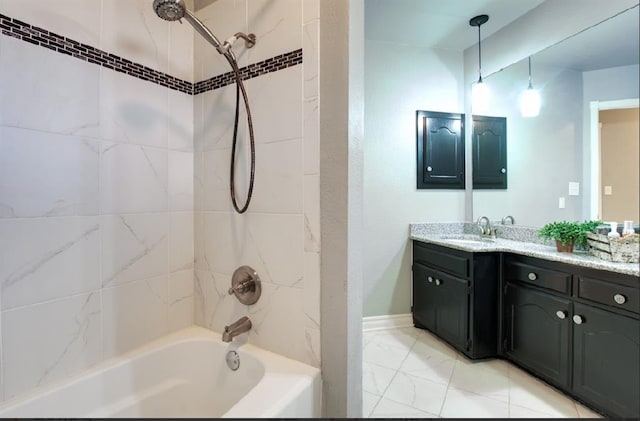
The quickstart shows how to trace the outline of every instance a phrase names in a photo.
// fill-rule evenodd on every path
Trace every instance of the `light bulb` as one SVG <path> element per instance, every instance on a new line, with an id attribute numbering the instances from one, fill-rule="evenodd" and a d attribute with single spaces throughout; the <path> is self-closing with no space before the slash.
<path id="1" fill-rule="evenodd" d="M 487 112 L 489 104 L 490 96 L 490 91 L 486 83 L 484 83 L 481 79 L 472 86 L 472 112 L 475 114 L 482 114 Z"/>
<path id="2" fill-rule="evenodd" d="M 520 109 L 522 117 L 528 118 L 531 117 L 537 117 L 539 114 L 541 106 L 541 100 L 539 92 L 531 86 L 522 93 L 520 101 Z"/>

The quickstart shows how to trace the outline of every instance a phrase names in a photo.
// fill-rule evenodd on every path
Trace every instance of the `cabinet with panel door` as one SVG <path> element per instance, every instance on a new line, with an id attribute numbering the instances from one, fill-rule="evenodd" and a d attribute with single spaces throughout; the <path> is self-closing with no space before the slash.
<path id="1" fill-rule="evenodd" d="M 503 288 L 502 355 L 536 375 L 604 413 L 616 417 L 639 417 L 638 397 L 640 393 L 640 307 L 638 278 L 634 277 L 522 256 L 505 254 L 503 261 Z"/>
<path id="2" fill-rule="evenodd" d="M 499 255 L 494 253 L 471 253 L 431 244 L 413 241 L 413 295 L 412 312 L 414 325 L 431 331 L 471 358 L 481 358 L 497 356 L 498 341 L 497 330 L 498 323 L 499 275 Z"/>

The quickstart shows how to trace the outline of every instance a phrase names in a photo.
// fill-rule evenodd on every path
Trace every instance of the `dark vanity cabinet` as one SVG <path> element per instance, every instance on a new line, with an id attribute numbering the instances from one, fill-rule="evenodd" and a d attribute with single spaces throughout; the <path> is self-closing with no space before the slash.
<path id="1" fill-rule="evenodd" d="M 498 309 L 499 289 L 498 273 L 499 256 L 492 253 L 470 253 L 436 245 L 413 241 L 413 301 L 412 308 L 413 320 L 416 327 L 428 329 L 471 358 L 484 358 L 496 355 L 498 344 L 497 328 L 498 324 Z"/>
<path id="2" fill-rule="evenodd" d="M 596 270 L 523 256 L 505 254 L 503 262 L 503 290 L 502 355 L 547 381 L 606 414 L 616 417 L 638 417 L 640 413 L 639 403 L 640 391 L 640 359 L 639 282 L 637 277 Z"/>
<path id="3" fill-rule="evenodd" d="M 464 114 L 446 113 L 427 111 L 417 111 L 416 120 L 417 146 L 417 189 L 465 189 Z"/>
<path id="4" fill-rule="evenodd" d="M 504 261 L 503 274 L 503 355 L 529 369 L 558 387 L 565 388 L 570 385 L 569 357 L 570 353 L 570 327 L 571 301 L 566 295 L 570 294 L 571 274 L 545 266 L 540 266 L 527 259 L 522 260 L 516 257 L 506 256 Z M 551 294 L 551 290 L 559 294 Z"/>
<path id="5" fill-rule="evenodd" d="M 473 183 L 473 189 L 507 189 L 507 143 L 506 118 L 502 117 L 495 117 L 479 116 L 473 115 L 472 145 Z"/>

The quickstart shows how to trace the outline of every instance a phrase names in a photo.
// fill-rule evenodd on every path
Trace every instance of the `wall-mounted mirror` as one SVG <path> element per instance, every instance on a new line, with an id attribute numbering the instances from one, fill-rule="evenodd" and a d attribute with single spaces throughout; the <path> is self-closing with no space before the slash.
<path id="1" fill-rule="evenodd" d="M 596 217 L 605 220 L 633 219 L 637 223 L 639 217 L 638 202 L 638 113 L 637 102 L 639 94 L 639 8 L 635 7 L 608 19 L 532 56 L 531 65 L 533 86 L 539 90 L 542 98 L 542 107 L 538 118 L 523 118 L 518 107 L 519 97 L 528 85 L 528 59 L 523 60 L 484 78 L 493 92 L 489 115 L 507 117 L 508 188 L 504 190 L 482 190 L 473 192 L 473 215 L 475 220 L 482 214 L 496 220 L 508 214 L 514 216 L 517 224 L 538 227 L 555 220 L 581 220 Z M 602 137 L 592 145 L 591 103 L 598 101 L 595 112 L 603 122 Z M 604 108 L 628 108 L 620 115 L 602 115 Z M 631 131 L 626 137 L 633 140 L 625 143 L 619 142 L 621 130 Z M 591 198 L 592 183 L 597 194 Z M 596 122 L 595 135 L 599 134 Z"/>

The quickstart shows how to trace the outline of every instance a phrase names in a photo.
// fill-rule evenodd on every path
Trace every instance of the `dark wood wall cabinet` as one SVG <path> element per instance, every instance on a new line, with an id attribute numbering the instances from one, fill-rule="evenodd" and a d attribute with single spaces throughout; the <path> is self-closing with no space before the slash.
<path id="1" fill-rule="evenodd" d="M 413 317 L 415 326 L 428 329 L 471 358 L 501 357 L 509 360 L 598 411 L 612 417 L 635 418 L 640 417 L 640 283 L 637 277 L 593 269 L 509 253 L 470 253 L 414 240 L 413 273 Z"/>
<path id="2" fill-rule="evenodd" d="M 507 141 L 506 118 L 502 117 L 495 117 L 479 116 L 473 115 L 473 123 L 472 140 L 473 189 L 507 189 Z"/>
<path id="3" fill-rule="evenodd" d="M 417 189 L 465 189 L 464 114 L 434 112 L 430 111 L 417 111 L 416 121 L 417 141 Z"/>

